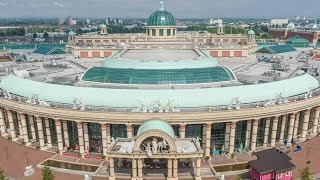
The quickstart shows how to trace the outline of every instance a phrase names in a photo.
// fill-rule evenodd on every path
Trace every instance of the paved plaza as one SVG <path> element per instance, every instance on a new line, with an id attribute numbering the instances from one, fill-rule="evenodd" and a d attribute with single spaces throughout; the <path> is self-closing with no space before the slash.
<path id="1" fill-rule="evenodd" d="M 60 156 L 50 152 L 38 151 L 33 148 L 28 147 L 9 141 L 5 138 L 0 137 L 1 148 L 0 146 L 0 168 L 4 170 L 7 176 L 13 177 L 9 179 L 16 180 L 20 179 L 27 180 L 41 179 L 41 169 L 35 166 L 49 158 L 69 162 L 75 162 L 85 164 L 93 164 L 98 165 L 102 162 L 93 158 L 86 160 L 80 160 L 70 155 L 68 156 Z M 315 179 L 319 178 L 320 168 L 317 159 L 320 159 L 320 136 L 318 136 L 307 141 L 298 145 L 302 147 L 302 151 L 298 152 L 292 152 L 296 147 L 286 148 L 283 151 L 290 151 L 289 155 L 292 159 L 292 161 L 296 166 L 293 172 L 293 177 L 297 179 L 299 178 L 299 169 L 304 169 L 307 165 L 308 159 L 312 162 L 308 165 L 314 176 Z M 242 152 L 241 154 L 237 154 L 236 158 L 233 160 L 224 155 L 223 156 L 219 155 L 214 156 L 211 162 L 214 165 L 221 164 L 238 163 L 246 160 L 256 159 L 247 152 Z M 67 179 L 71 180 L 82 179 L 83 175 L 72 174 L 54 171 L 56 179 Z M 35 167 L 36 173 L 30 177 L 23 177 L 24 169 L 28 162 L 31 166 Z M 201 174 L 205 174 L 204 180 L 215 179 L 219 178 L 208 177 L 211 172 L 208 172 L 209 166 L 207 162 L 203 161 L 203 165 L 201 170 Z M 98 177 L 94 176 L 92 180 L 99 180 L 106 179 L 106 177 Z M 236 174 L 232 176 L 226 176 L 227 180 L 231 180 L 236 178 Z M 188 179 L 188 174 L 182 173 L 184 179 Z M 248 178 L 248 174 L 242 174 L 242 178 Z M 119 179 L 130 179 L 130 177 L 123 176 L 123 178 L 116 178 Z M 154 175 L 146 179 L 157 179 Z M 207 167 L 205 169 L 205 163 Z"/>

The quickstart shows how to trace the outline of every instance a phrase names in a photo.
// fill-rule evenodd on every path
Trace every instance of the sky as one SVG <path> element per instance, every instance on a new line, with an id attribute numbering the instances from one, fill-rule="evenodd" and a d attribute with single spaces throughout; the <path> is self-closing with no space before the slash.
<path id="1" fill-rule="evenodd" d="M 131 18 L 146 18 L 155 10 L 159 8 L 159 0 L 0 0 L 0 18 L 13 17 L 57 17 L 62 16 L 85 17 L 108 17 Z M 314 17 L 320 17 L 320 12 L 318 9 L 320 6 L 320 0 L 164 0 L 166 10 L 170 11 L 176 18 L 216 18 L 220 17 L 225 18 L 236 18 L 240 17 L 244 18 L 283 17 L 301 16 Z"/>

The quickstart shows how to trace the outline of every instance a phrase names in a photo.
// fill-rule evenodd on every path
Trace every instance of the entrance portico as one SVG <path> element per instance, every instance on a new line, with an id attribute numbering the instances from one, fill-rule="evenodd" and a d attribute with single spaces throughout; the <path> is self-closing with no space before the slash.
<path id="1" fill-rule="evenodd" d="M 201 179 L 200 170 L 201 159 L 204 153 L 201 147 L 199 140 L 195 138 L 176 138 L 173 129 L 166 121 L 160 120 L 147 120 L 139 128 L 136 137 L 130 138 L 118 138 L 112 142 L 107 152 L 110 165 L 110 175 L 109 179 L 116 179 L 115 165 L 115 161 L 120 160 L 117 164 L 119 168 L 122 164 L 122 159 L 126 159 L 130 162 L 131 160 L 132 174 L 132 180 L 141 180 L 148 175 L 143 171 L 153 171 L 150 169 L 160 169 L 156 172 L 163 172 L 163 175 L 169 180 L 178 180 L 178 174 L 179 160 L 191 160 L 187 163 L 195 170 L 190 173 L 193 174 L 195 179 L 199 180 Z M 166 171 L 161 171 L 161 168 L 166 168 Z"/>

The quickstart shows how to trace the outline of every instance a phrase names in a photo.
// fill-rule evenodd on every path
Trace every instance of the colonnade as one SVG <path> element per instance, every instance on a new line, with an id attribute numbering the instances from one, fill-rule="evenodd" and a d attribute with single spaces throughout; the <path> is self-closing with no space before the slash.
<path id="1" fill-rule="evenodd" d="M 263 147 L 274 147 L 276 143 L 277 130 L 278 132 L 280 128 L 280 136 L 279 141 L 283 141 L 286 126 L 288 126 L 288 141 L 293 138 L 297 138 L 300 114 L 302 112 L 291 112 L 293 113 L 283 115 L 282 118 L 281 124 L 279 124 L 279 116 L 277 116 L 266 118 L 264 129 Z M 31 144 L 28 134 L 27 121 L 29 122 L 32 139 L 36 139 L 35 125 L 30 115 L 28 120 L 26 114 L 22 113 L 18 113 L 19 136 L 17 135 L 12 113 L 12 110 L 4 110 L 7 114 L 7 121 L 9 127 L 9 131 L 7 131 L 3 113 L 0 113 L 0 131 L 3 136 L 10 136 L 13 141 L 17 141 L 19 137 L 24 141 L 27 146 Z M 41 116 L 35 116 L 40 149 L 44 149 L 52 147 L 51 136 L 48 117 L 43 122 Z M 256 151 L 257 141 L 258 127 L 260 119 L 257 118 L 246 121 L 247 125 L 245 141 L 244 145 L 252 151 Z M 57 136 L 57 141 L 59 152 L 62 154 L 64 150 L 64 146 L 69 146 L 69 142 L 67 121 L 57 119 L 55 121 Z M 230 154 L 234 153 L 235 145 L 235 137 L 237 121 L 233 121 L 231 122 L 227 122 L 225 127 L 224 148 Z M 77 122 L 79 145 L 79 152 L 83 155 L 89 145 L 89 141 L 88 124 L 85 122 Z M 203 125 L 202 146 L 206 156 L 210 156 L 211 144 L 211 128 L 215 124 L 207 123 Z M 102 147 L 102 152 L 105 157 L 107 154 L 107 149 L 111 143 L 111 135 L 110 124 L 101 123 Z M 304 120 L 302 125 L 301 136 L 299 137 L 299 141 L 305 141 L 308 133 L 308 128 L 310 117 L 310 109 L 308 109 L 303 111 Z M 318 130 L 319 122 L 320 106 L 315 108 L 315 111 L 313 123 L 310 134 L 313 136 L 317 134 Z M 180 138 L 186 138 L 186 128 L 187 124 L 183 123 L 179 125 L 179 132 Z M 131 139 L 134 135 L 134 129 L 132 124 L 127 124 L 127 137 Z M 45 145 L 44 134 L 46 135 L 47 142 Z M 288 115 L 289 118 L 288 125 L 286 119 Z"/>
<path id="2" fill-rule="evenodd" d="M 310 113 L 311 109 L 307 109 L 299 112 L 294 112 L 284 115 L 265 118 L 263 138 L 263 147 L 275 147 L 277 139 L 282 142 L 285 138 L 286 132 L 288 141 L 293 138 L 298 139 L 298 132 L 300 130 L 299 141 L 304 141 L 308 136 L 308 131 L 312 137 L 318 133 L 320 112 L 320 106 L 316 107 L 313 115 L 312 128 L 310 128 L 310 123 L 311 117 Z M 0 114 L 0 132 L 3 137 L 10 137 L 14 141 L 21 139 L 27 145 L 31 145 L 32 139 L 36 139 L 36 133 L 38 136 L 38 142 L 41 150 L 52 147 L 50 126 L 49 119 L 45 117 L 28 115 L 17 111 L 17 122 L 14 122 L 13 114 L 12 110 L 4 109 Z M 256 151 L 259 125 L 261 118 L 256 118 L 247 120 L 242 123 L 246 123 L 245 136 L 245 140 L 244 144 L 250 151 Z M 57 146 L 60 154 L 64 153 L 64 146 L 69 146 L 69 138 L 67 121 L 59 119 L 55 119 Z M 228 154 L 234 153 L 235 147 L 237 121 L 230 121 L 225 124 L 224 142 L 223 146 Z M 79 145 L 79 152 L 82 157 L 87 153 L 86 150 L 89 145 L 89 141 L 88 122 L 76 121 Z M 213 123 L 207 123 L 202 126 L 203 130 L 202 135 L 202 147 L 204 151 L 204 156 L 210 156 L 212 146 L 211 141 Z M 100 123 L 101 127 L 102 151 L 103 156 L 107 156 L 107 149 L 111 144 L 111 133 L 110 124 L 104 123 Z M 132 176 L 137 179 L 142 178 L 143 174 L 142 170 L 144 162 L 140 159 L 132 159 Z M 178 175 L 178 159 L 168 159 L 168 178 L 176 179 Z M 126 126 L 126 132 L 127 138 L 134 138 L 134 126 L 129 122 Z M 185 138 L 188 124 L 182 123 L 179 126 L 179 134 L 180 138 Z M 195 158 L 195 177 L 200 177 L 201 158 Z M 114 160 L 109 158 L 110 168 L 110 177 L 115 177 L 114 168 Z M 300 122 L 300 114 L 303 113 L 303 122 Z M 30 126 L 29 131 L 27 126 Z M 47 139 L 46 144 L 44 139 Z M 279 133 L 277 138 L 277 132 Z"/>
<path id="3" fill-rule="evenodd" d="M 293 112 L 288 114 L 282 115 L 282 120 L 280 125 L 279 122 L 279 116 L 269 117 L 271 118 L 266 118 L 264 129 L 263 147 L 275 147 L 277 137 L 277 133 L 280 129 L 279 143 L 284 141 L 284 135 L 286 131 L 286 126 L 288 126 L 287 130 L 287 145 L 291 145 L 291 138 L 297 139 L 300 141 L 305 141 L 307 137 L 309 130 L 311 136 L 315 136 L 318 132 L 320 121 L 319 117 L 320 115 L 320 106 L 315 108 L 315 115 L 314 113 L 312 128 L 308 130 L 310 118 L 310 113 L 311 109 L 305 110 L 301 112 Z M 248 147 L 252 151 L 256 151 L 258 130 L 259 123 L 261 119 L 257 118 L 258 119 L 247 120 L 247 126 L 245 140 L 245 147 Z M 231 122 L 227 122 L 225 127 L 224 148 L 226 152 L 230 154 L 234 153 L 235 145 L 235 137 L 236 125 L 237 121 L 233 121 Z M 203 131 L 205 131 L 202 136 L 203 142 L 202 146 L 204 150 L 206 156 L 210 156 L 211 144 L 211 127 L 215 125 L 207 123 L 204 127 Z M 302 128 L 300 136 L 298 138 L 299 119 L 302 112 L 304 115 Z M 184 124 L 184 128 L 180 128 L 180 131 L 184 130 L 185 126 Z M 287 122 L 287 116 L 289 117 L 289 121 Z M 272 121 L 272 127 L 270 125 Z M 290 123 L 288 125 L 285 123 Z"/>

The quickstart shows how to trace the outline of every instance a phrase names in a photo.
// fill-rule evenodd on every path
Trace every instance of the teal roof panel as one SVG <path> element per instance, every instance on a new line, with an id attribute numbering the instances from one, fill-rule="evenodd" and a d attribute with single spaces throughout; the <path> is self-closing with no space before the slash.
<path id="1" fill-rule="evenodd" d="M 10 93 L 25 97 L 32 97 L 33 94 L 38 94 L 39 98 L 46 101 L 70 104 L 73 104 L 74 98 L 80 98 L 85 106 L 99 106 L 119 108 L 125 108 L 140 107 L 138 100 L 141 101 L 146 105 L 152 105 L 153 101 L 158 101 L 162 104 L 166 104 L 170 101 L 174 100 L 174 107 L 203 107 L 210 106 L 229 105 L 232 99 L 238 97 L 241 103 L 251 103 L 270 100 L 275 98 L 280 92 L 285 97 L 289 97 L 306 93 L 311 89 L 319 88 L 319 84 L 318 80 L 308 74 L 285 80 L 253 85 L 238 86 L 215 88 L 193 89 L 173 89 L 157 90 L 135 89 L 111 89 L 103 88 L 81 87 L 51 84 L 19 78 L 11 74 L 0 81 L 0 88 L 8 90 Z"/>
<path id="2" fill-rule="evenodd" d="M 144 122 L 139 128 L 137 132 L 137 136 L 139 136 L 150 130 L 159 130 L 166 133 L 167 134 L 171 137 L 174 138 L 174 131 L 172 127 L 168 122 L 161 120 L 153 119 L 155 120 L 149 120 Z"/>
<path id="3" fill-rule="evenodd" d="M 286 45 L 281 45 L 269 46 L 263 47 L 260 49 L 256 51 L 256 53 L 260 53 L 275 54 L 283 53 L 287 52 L 296 51 L 296 49 L 290 45 L 288 44 L 284 44 Z"/>

